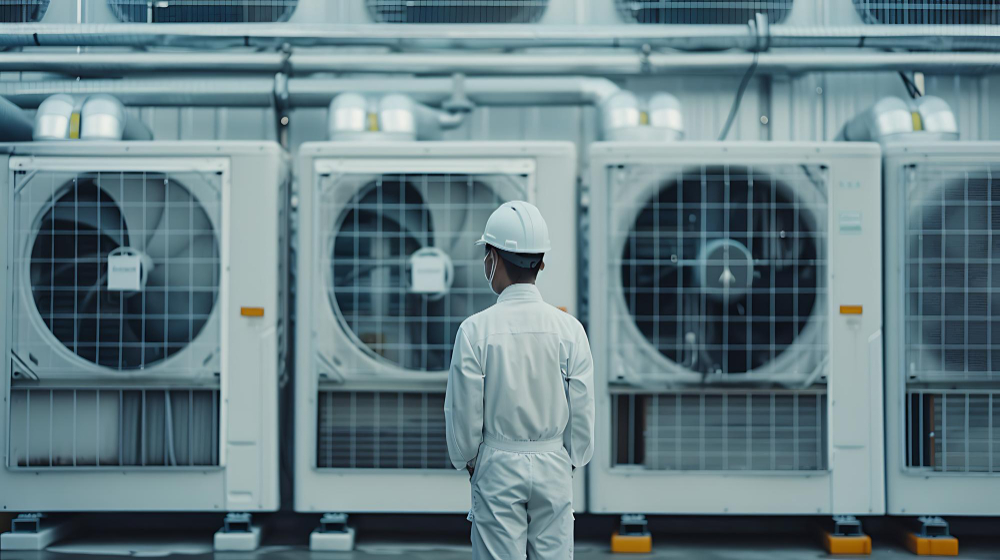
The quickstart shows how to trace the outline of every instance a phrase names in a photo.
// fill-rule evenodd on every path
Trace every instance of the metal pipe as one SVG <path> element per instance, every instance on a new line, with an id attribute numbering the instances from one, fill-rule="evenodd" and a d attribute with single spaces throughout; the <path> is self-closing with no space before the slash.
<path id="1" fill-rule="evenodd" d="M 363 24 L 359 25 L 295 24 L 228 24 L 220 27 L 200 24 L 9 24 L 0 37 L 0 46 L 205 46 L 348 45 L 380 45 L 403 49 L 417 47 L 480 48 L 551 47 L 667 47 L 683 49 L 751 49 L 758 41 L 747 25 L 673 26 L 639 25 L 573 25 L 489 24 L 466 26 L 409 24 L 391 25 Z M 922 25 L 891 26 L 887 25 L 821 27 L 777 24 L 768 27 L 771 47 L 852 47 L 911 48 L 921 50 L 951 48 L 1000 50 L 1000 26 Z"/>
<path id="2" fill-rule="evenodd" d="M 269 78 L 159 79 L 155 77 L 123 80 L 108 79 L 100 80 L 76 80 L 0 81 L 0 96 L 5 96 L 18 106 L 25 108 L 35 108 L 50 95 L 65 93 L 73 95 L 86 95 L 98 93 L 111 94 L 128 106 L 232 106 L 265 107 L 273 105 L 275 79 Z"/>
<path id="3" fill-rule="evenodd" d="M 461 73 L 472 76 L 529 75 L 626 76 L 648 74 L 694 74 L 744 71 L 752 60 L 752 54 L 740 52 L 705 53 L 643 53 L 621 50 L 614 52 L 434 53 L 380 53 L 295 51 L 288 55 L 272 52 L 246 53 L 215 53 L 210 56 L 200 53 L 0 53 L 0 71 L 35 71 L 59 73 L 77 77 L 103 77 L 172 72 L 203 73 L 251 73 L 272 75 L 285 69 L 296 75 L 319 73 L 396 73 L 416 75 L 447 75 Z M 793 74 L 809 72 L 918 71 L 930 74 L 986 74 L 1000 71 L 1000 53 L 927 53 L 864 51 L 850 52 L 766 52 L 759 55 L 757 72 L 767 74 Z"/>
<path id="4" fill-rule="evenodd" d="M 0 141 L 6 142 L 29 141 L 32 139 L 33 127 L 33 120 L 25 114 L 22 109 L 7 99 L 0 97 Z"/>

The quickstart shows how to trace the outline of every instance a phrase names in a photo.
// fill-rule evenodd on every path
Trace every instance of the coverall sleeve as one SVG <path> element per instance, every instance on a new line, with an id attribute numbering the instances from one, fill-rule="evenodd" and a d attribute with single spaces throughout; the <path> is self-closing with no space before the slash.
<path id="1" fill-rule="evenodd" d="M 457 334 L 450 367 L 444 406 L 447 442 L 450 459 L 456 469 L 463 469 L 477 457 L 479 448 L 483 438 L 483 404 L 484 376 L 480 361 L 467 334 L 460 328 Z"/>
<path id="2" fill-rule="evenodd" d="M 564 438 L 573 466 L 577 468 L 585 466 L 591 459 L 594 451 L 595 401 L 593 376 L 594 372 L 594 364 L 588 338 L 583 328 L 579 325 L 579 331 L 574 343 L 569 361 L 567 375 L 567 397 L 569 408 L 568 437 Z"/>

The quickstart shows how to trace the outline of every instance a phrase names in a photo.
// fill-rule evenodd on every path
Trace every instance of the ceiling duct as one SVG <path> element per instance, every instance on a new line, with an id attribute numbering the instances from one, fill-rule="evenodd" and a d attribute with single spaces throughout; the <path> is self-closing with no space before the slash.
<path id="1" fill-rule="evenodd" d="M 846 124 L 840 136 L 841 139 L 849 141 L 874 141 L 884 144 L 916 139 L 933 140 L 957 140 L 959 136 L 955 116 L 951 109 L 943 99 L 932 96 L 922 96 L 909 102 L 897 97 L 887 97 L 880 100 L 870 108 Z"/>
<path id="2" fill-rule="evenodd" d="M 117 98 L 106 94 L 94 94 L 86 96 L 74 96 L 66 94 L 55 94 L 43 101 L 36 112 L 33 139 L 38 140 L 152 140 L 152 132 L 139 120 L 129 116 L 125 107 Z"/>
<path id="3" fill-rule="evenodd" d="M 667 93 L 656 93 L 647 100 L 641 100 L 629 91 L 619 91 L 600 104 L 602 131 L 605 139 L 613 141 L 628 140 L 659 141 L 674 141 L 683 139 L 684 134 L 681 104 L 677 98 Z"/>

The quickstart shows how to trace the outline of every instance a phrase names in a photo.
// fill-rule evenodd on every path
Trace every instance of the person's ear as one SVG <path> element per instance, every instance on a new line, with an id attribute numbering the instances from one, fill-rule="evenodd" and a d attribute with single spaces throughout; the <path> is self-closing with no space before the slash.
<path id="1" fill-rule="evenodd" d="M 545 266 L 545 261 L 541 262 L 539 268 L 539 272 L 544 270 Z"/>

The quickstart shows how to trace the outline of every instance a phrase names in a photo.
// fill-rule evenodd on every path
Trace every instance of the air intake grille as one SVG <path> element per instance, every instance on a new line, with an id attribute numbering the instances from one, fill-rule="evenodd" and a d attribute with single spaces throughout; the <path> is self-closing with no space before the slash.
<path id="1" fill-rule="evenodd" d="M 932 391 L 912 390 L 907 393 L 907 463 L 909 467 L 929 471 L 956 473 L 1000 473 L 1000 391 Z"/>
<path id="2" fill-rule="evenodd" d="M 30 291 L 38 317 L 55 339 L 82 359 L 115 370 L 135 370 L 151 366 L 192 345 L 211 316 L 219 292 L 220 254 L 210 214 L 220 215 L 219 192 L 212 192 L 213 199 L 197 198 L 175 177 L 161 173 L 112 172 L 75 174 L 19 171 L 16 176 L 21 185 L 16 200 L 21 211 L 17 231 L 30 252 L 17 262 L 28 271 L 17 274 L 30 282 Z M 117 250 L 128 248 L 149 257 L 141 268 L 148 277 L 139 291 L 124 291 L 109 288 L 109 257 Z M 19 349 L 26 360 L 51 353 L 47 340 Z M 198 361 L 217 351 L 214 340 L 205 348 Z M 29 214 L 35 207 L 42 210 L 36 217 Z"/>
<path id="3" fill-rule="evenodd" d="M 455 338 L 462 320 L 494 303 L 496 298 L 483 278 L 483 248 L 472 245 L 492 211 L 506 200 L 499 193 L 524 192 L 525 177 L 512 175 L 415 174 L 401 175 L 328 176 L 319 221 L 327 267 L 324 278 L 335 315 L 351 342 L 379 363 L 394 365 L 411 371 L 447 371 Z M 412 281 L 412 258 L 417 251 L 432 252 L 437 260 L 452 268 L 443 291 L 428 293 L 414 288 Z"/>
<path id="4" fill-rule="evenodd" d="M 32 389 L 14 386 L 10 391 L 9 467 L 36 469 L 69 468 L 172 468 L 218 466 L 219 391 L 215 389 Z"/>
<path id="5" fill-rule="evenodd" d="M 336 392 L 322 390 L 319 394 L 319 408 L 317 462 L 319 468 L 386 469 L 452 469 L 446 443 L 443 393 Z"/>
<path id="6" fill-rule="evenodd" d="M 870 24 L 893 25 L 919 24 L 924 25 L 1000 25 L 1000 4 L 995 0 L 853 0 L 856 9 L 863 22 Z"/>
<path id="7" fill-rule="evenodd" d="M 964 167 L 941 165 L 922 165 L 906 169 L 907 185 L 905 257 L 906 371 L 910 379 L 926 381 L 962 380 L 1000 380 L 1000 236 L 993 230 L 1000 230 L 1000 191 L 993 182 L 996 175 L 989 166 Z"/>
<path id="8" fill-rule="evenodd" d="M 816 471 L 826 469 L 826 393 L 815 391 L 785 392 L 712 392 L 646 395 L 636 394 L 619 394 L 612 397 L 612 428 L 615 466 L 640 465 L 649 470 L 700 471 Z"/>
<path id="9" fill-rule="evenodd" d="M 611 284 L 609 298 L 623 305 L 613 337 L 622 356 L 636 356 L 650 348 L 668 360 L 666 369 L 718 376 L 773 372 L 796 377 L 806 386 L 825 357 L 827 340 L 819 334 L 824 327 L 826 217 L 827 205 L 823 188 L 826 169 L 820 166 L 793 166 L 769 169 L 726 165 L 694 167 L 681 170 L 636 168 L 616 175 L 616 192 L 621 193 L 656 181 L 651 198 L 616 197 L 611 210 L 617 219 L 630 221 L 614 227 L 629 231 L 609 250 L 621 285 Z M 645 375 L 665 375 L 659 364 Z"/>
<path id="10" fill-rule="evenodd" d="M 430 24 L 465 23 L 530 23 L 538 21 L 542 17 L 549 0 L 365 0 L 369 11 L 375 21 L 387 23 L 426 23 Z"/>
<path id="11" fill-rule="evenodd" d="M 146 23 L 245 23 L 287 21 L 298 4 L 298 0 L 108 0 L 111 8 L 116 17 L 123 22 Z"/>
<path id="12" fill-rule="evenodd" d="M 784 20 L 791 8 L 793 0 L 614 0 L 618 9 L 627 20 L 642 24 L 720 25 L 725 24 L 745 25 L 759 13 L 766 14 L 770 23 L 778 23 Z"/>
<path id="13" fill-rule="evenodd" d="M 26 23 L 39 22 L 45 14 L 49 6 L 50 0 L 0 0 L 0 23 Z"/>

